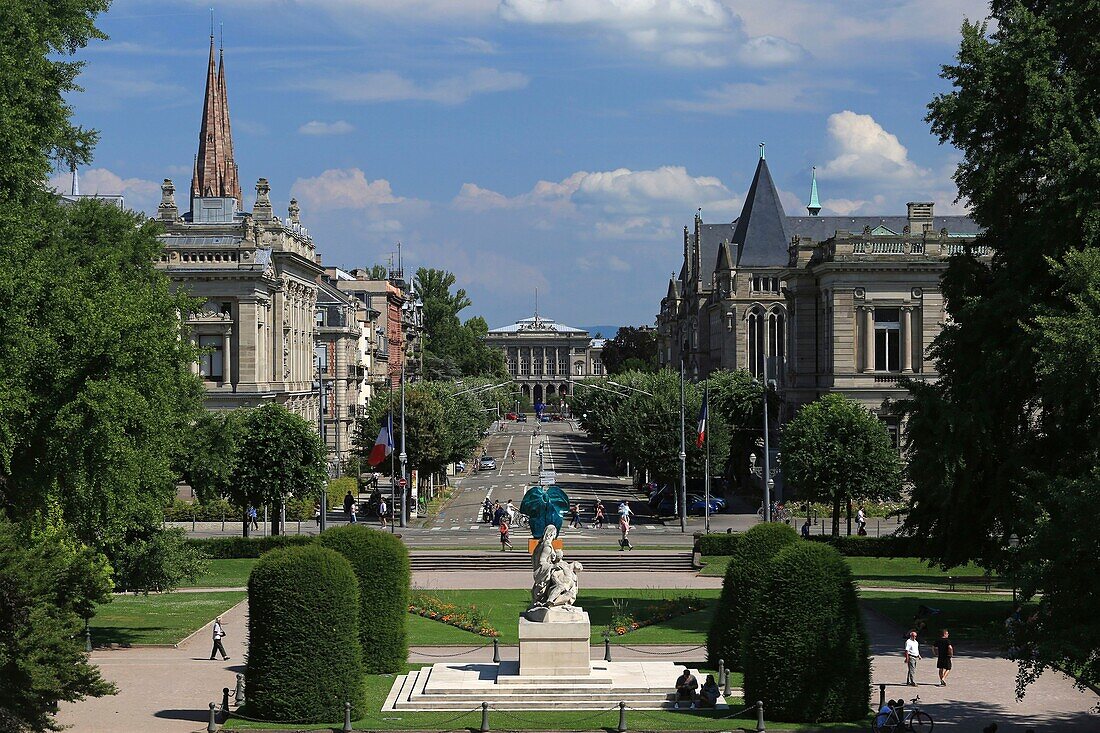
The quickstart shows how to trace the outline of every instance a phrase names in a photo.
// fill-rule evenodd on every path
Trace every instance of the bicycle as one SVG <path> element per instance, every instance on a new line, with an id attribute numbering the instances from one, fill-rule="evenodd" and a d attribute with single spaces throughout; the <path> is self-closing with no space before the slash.
<path id="1" fill-rule="evenodd" d="M 898 704 L 889 706 L 888 712 L 881 712 L 877 713 L 872 724 L 872 730 L 876 733 L 899 733 L 903 731 L 917 733 L 931 733 L 935 723 L 929 714 L 919 709 L 920 699 L 919 695 L 912 700 L 912 709 L 906 709 L 902 700 L 898 700 Z"/>

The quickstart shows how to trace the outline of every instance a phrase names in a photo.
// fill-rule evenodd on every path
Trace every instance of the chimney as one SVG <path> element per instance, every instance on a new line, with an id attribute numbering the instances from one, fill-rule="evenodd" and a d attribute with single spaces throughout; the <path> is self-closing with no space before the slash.
<path id="1" fill-rule="evenodd" d="M 931 202 L 909 202 L 907 205 L 907 215 L 910 234 L 921 235 L 925 233 L 929 233 L 934 230 L 933 211 L 934 204 Z"/>

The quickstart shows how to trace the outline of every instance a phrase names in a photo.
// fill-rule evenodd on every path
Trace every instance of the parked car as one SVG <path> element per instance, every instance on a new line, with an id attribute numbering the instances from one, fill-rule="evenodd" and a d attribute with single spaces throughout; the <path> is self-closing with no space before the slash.
<path id="1" fill-rule="evenodd" d="M 466 463 L 463 461 L 457 461 L 455 464 L 455 471 L 458 473 L 464 473 L 466 470 Z"/>
<path id="2" fill-rule="evenodd" d="M 497 466 L 495 459 L 491 456 L 486 455 L 481 457 L 479 461 L 479 470 L 495 470 Z"/>
<path id="3" fill-rule="evenodd" d="M 513 421 L 517 419 L 517 413 L 513 412 L 508 412 L 505 416 L 506 421 L 507 420 L 513 420 Z"/>
<path id="4" fill-rule="evenodd" d="M 673 515 L 676 509 L 675 494 L 670 491 L 662 491 L 656 505 L 657 515 Z M 692 493 L 687 495 L 687 514 L 702 515 L 706 513 L 706 503 L 702 495 Z M 726 501 L 719 497 L 710 496 L 710 514 L 722 513 L 726 507 Z"/>
<path id="5" fill-rule="evenodd" d="M 518 413 L 516 416 L 515 420 L 518 422 L 527 422 L 527 418 L 526 414 L 522 413 Z"/>
<path id="6" fill-rule="evenodd" d="M 540 415 L 539 418 L 539 422 L 544 423 L 546 423 L 550 422 L 550 417 L 547 415 Z"/>

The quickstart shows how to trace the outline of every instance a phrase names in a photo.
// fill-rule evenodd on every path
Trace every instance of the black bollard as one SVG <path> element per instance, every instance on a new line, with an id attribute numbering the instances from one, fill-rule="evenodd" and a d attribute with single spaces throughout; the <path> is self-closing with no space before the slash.
<path id="1" fill-rule="evenodd" d="M 481 705 L 482 717 L 480 731 L 482 733 L 488 733 L 490 729 L 489 728 L 488 702 L 482 702 Z"/>
<path id="2" fill-rule="evenodd" d="M 207 733 L 217 733 L 216 708 L 216 704 L 213 702 L 209 702 L 209 715 L 207 729 Z"/>
<path id="3" fill-rule="evenodd" d="M 732 692 L 730 681 L 730 676 L 727 670 L 724 686 L 723 694 L 727 701 L 727 705 Z"/>
<path id="4" fill-rule="evenodd" d="M 879 711 L 885 704 L 885 692 L 886 684 L 880 684 L 879 687 L 880 694 L 879 699 Z"/>
<path id="5" fill-rule="evenodd" d="M 228 687 L 223 688 L 222 704 L 221 708 L 224 715 L 228 716 L 229 712 L 229 705 L 230 691 Z"/>
<path id="6" fill-rule="evenodd" d="M 627 731 L 626 718 L 626 703 L 620 700 L 619 705 L 619 720 L 617 728 L 617 733 L 624 733 Z"/>
<path id="7" fill-rule="evenodd" d="M 493 663 L 500 663 L 499 641 L 496 637 L 493 640 Z"/>
<path id="8" fill-rule="evenodd" d="M 611 648 L 609 637 L 605 635 L 605 646 L 604 661 L 610 662 L 612 661 Z"/>
<path id="9" fill-rule="evenodd" d="M 759 733 L 766 730 L 764 719 L 764 707 L 762 701 L 757 701 L 756 705 L 757 709 L 757 716 L 758 718 L 756 731 Z"/>
<path id="10" fill-rule="evenodd" d="M 238 673 L 236 676 L 236 689 L 234 695 L 235 701 L 237 706 L 242 706 L 245 702 L 244 674 Z"/>
<path id="11" fill-rule="evenodd" d="M 85 631 L 85 651 L 89 653 L 93 651 L 92 642 L 91 637 L 90 630 L 86 624 Z"/>
<path id="12" fill-rule="evenodd" d="M 344 722 L 342 730 L 345 733 L 350 733 L 353 729 L 351 719 L 351 709 L 352 707 L 350 702 L 345 702 L 344 711 Z"/>
<path id="13" fill-rule="evenodd" d="M 719 659 L 718 668 L 718 685 L 725 685 L 726 673 L 724 662 L 724 659 Z"/>

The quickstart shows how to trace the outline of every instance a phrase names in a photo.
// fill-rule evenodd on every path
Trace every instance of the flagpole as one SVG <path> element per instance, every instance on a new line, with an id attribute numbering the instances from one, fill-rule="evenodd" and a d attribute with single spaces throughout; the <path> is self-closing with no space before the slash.
<path id="1" fill-rule="evenodd" d="M 711 495 L 710 488 L 710 437 L 709 414 L 709 379 L 705 382 L 704 405 L 704 411 L 705 419 L 704 426 L 705 430 L 704 435 L 704 440 L 706 445 L 705 460 L 705 477 L 704 482 L 705 498 L 705 532 L 709 534 L 710 528 L 710 499 Z"/>

